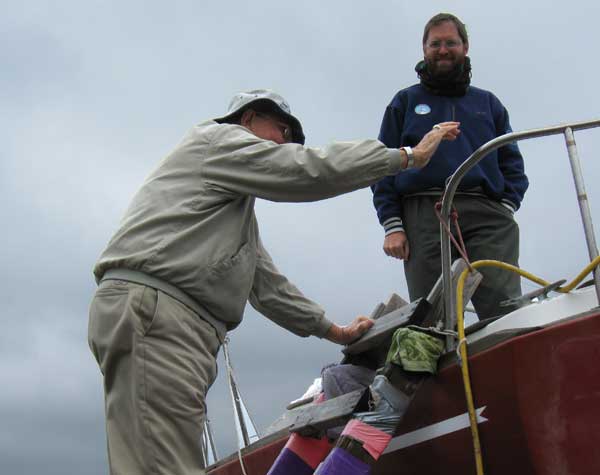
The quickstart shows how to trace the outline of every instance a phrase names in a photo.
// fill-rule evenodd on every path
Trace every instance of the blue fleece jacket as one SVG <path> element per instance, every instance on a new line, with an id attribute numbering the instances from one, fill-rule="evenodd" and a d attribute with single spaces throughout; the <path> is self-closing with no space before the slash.
<path id="1" fill-rule="evenodd" d="M 459 120 L 461 133 L 455 141 L 443 141 L 427 166 L 422 169 L 404 171 L 395 176 L 386 177 L 372 187 L 374 203 L 381 223 L 401 219 L 401 197 L 405 195 L 444 187 L 446 179 L 479 147 L 490 140 L 512 131 L 507 110 L 491 92 L 470 86 L 465 96 L 457 97 L 436 96 L 430 93 L 419 83 L 397 93 L 387 108 L 381 126 L 379 140 L 389 147 L 415 146 L 436 123 Z M 528 180 L 524 172 L 523 158 L 516 144 L 509 144 L 488 155 L 463 178 L 459 190 L 479 188 L 491 199 L 510 205 L 514 210 L 518 209 L 528 186 Z"/>

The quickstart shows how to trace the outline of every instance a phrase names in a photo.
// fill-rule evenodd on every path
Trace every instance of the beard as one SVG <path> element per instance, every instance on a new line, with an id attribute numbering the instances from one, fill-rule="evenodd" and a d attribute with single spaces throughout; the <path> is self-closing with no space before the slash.
<path id="1" fill-rule="evenodd" d="M 471 75 L 471 65 L 469 56 L 465 56 L 460 60 L 455 62 L 449 67 L 438 67 L 435 62 L 426 59 L 421 61 L 416 65 L 415 69 L 421 81 L 422 86 L 435 95 L 450 96 L 461 96 L 466 94 L 470 83 Z"/>
<path id="2" fill-rule="evenodd" d="M 458 58 L 454 56 L 453 57 L 435 58 L 433 60 L 425 59 L 425 62 L 428 70 L 432 77 L 441 80 L 450 80 L 461 75 L 464 69 L 465 61 L 465 57 Z M 442 64 L 438 63 L 442 60 L 446 60 L 448 63 Z"/>

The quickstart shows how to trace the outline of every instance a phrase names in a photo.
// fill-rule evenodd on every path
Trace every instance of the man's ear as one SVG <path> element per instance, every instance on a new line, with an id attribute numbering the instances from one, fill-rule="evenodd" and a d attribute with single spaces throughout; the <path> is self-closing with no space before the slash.
<path id="1" fill-rule="evenodd" d="M 240 125 L 241 125 L 249 129 L 250 128 L 250 124 L 255 114 L 254 110 L 250 109 L 246 109 L 243 113 L 240 119 Z"/>

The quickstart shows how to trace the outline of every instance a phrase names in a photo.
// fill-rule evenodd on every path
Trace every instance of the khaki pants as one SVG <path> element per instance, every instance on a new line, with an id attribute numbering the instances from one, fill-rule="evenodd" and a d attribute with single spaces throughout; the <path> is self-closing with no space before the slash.
<path id="1" fill-rule="evenodd" d="M 184 305 L 160 291 L 145 286 L 119 280 L 108 280 L 101 283 L 91 304 L 89 327 L 89 344 L 104 377 L 106 424 L 110 473 L 114 475 L 141 475 L 154 474 L 195 475 L 204 474 L 201 450 L 201 435 L 206 412 L 205 397 L 217 374 L 216 357 L 220 344 L 213 327 Z"/>

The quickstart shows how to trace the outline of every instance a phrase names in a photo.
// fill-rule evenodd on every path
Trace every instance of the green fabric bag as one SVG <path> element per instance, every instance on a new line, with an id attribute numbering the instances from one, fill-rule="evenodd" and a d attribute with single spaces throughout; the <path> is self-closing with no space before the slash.
<path id="1" fill-rule="evenodd" d="M 386 359 L 386 363 L 390 362 L 403 367 L 407 371 L 428 372 L 434 374 L 437 372 L 437 362 L 444 349 L 444 344 L 442 340 L 419 331 L 413 330 L 409 328 L 400 328 L 393 333 L 392 342 Z"/>

